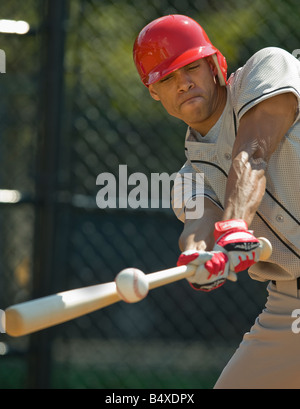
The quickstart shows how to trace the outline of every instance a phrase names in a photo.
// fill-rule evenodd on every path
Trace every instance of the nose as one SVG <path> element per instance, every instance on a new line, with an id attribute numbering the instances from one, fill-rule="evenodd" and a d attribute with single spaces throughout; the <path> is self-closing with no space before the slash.
<path id="1" fill-rule="evenodd" d="M 191 78 L 188 72 L 184 70 L 179 69 L 176 73 L 177 77 L 177 89 L 180 93 L 189 91 L 190 89 L 194 87 L 194 83 Z"/>

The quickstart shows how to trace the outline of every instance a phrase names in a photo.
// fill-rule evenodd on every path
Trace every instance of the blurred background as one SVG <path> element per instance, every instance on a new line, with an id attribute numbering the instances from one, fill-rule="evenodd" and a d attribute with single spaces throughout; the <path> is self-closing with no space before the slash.
<path id="1" fill-rule="evenodd" d="M 230 75 L 256 51 L 267 46 L 279 46 L 290 52 L 300 47 L 299 19 L 300 9 L 298 0 L 229 0 L 225 2 L 214 0 L 71 0 L 11 0 L 2 4 L 0 18 L 28 22 L 29 30 L 22 34 L 5 32 L 7 25 L 0 25 L 0 47 L 6 53 L 6 73 L 1 74 L 0 125 L 0 282 L 1 310 L 13 304 L 60 291 L 110 281 L 125 267 L 134 266 L 148 273 L 174 266 L 179 255 L 178 240 L 183 225 L 175 217 L 171 209 L 100 209 L 96 203 L 97 192 L 96 177 L 103 172 L 110 172 L 118 177 L 119 165 L 127 163 L 128 173 L 141 172 L 149 177 L 154 172 L 173 174 L 185 162 L 184 149 L 185 124 L 166 115 L 159 103 L 152 100 L 137 75 L 132 58 L 132 45 L 140 29 L 154 18 L 173 13 L 185 14 L 195 19 L 204 27 L 213 43 L 226 56 Z M 152 291 L 146 299 L 134 305 L 119 303 L 64 324 L 27 336 L 15 338 L 0 333 L 0 388 L 211 388 L 225 364 L 264 305 L 266 297 L 265 284 L 252 281 L 245 272 L 236 284 L 229 283 L 210 294 L 200 294 L 192 290 L 185 280 Z"/>

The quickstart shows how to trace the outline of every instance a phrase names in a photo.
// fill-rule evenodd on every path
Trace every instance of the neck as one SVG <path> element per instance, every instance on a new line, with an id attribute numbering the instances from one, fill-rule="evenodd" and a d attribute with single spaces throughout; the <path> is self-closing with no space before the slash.
<path id="1" fill-rule="evenodd" d="M 213 108 L 213 113 L 206 120 L 199 122 L 198 122 L 191 124 L 187 124 L 201 134 L 203 136 L 205 136 L 209 131 L 216 123 L 219 119 L 222 114 L 226 104 L 227 100 L 227 90 L 225 86 L 219 86 L 218 84 L 217 89 L 217 93 L 215 101 L 215 105 Z"/>

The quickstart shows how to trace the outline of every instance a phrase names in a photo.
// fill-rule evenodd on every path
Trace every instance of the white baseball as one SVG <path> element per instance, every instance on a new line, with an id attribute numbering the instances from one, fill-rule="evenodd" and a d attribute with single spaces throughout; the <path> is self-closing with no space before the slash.
<path id="1" fill-rule="evenodd" d="M 148 293 L 149 289 L 148 281 L 146 276 L 141 270 L 134 268 L 126 268 L 119 273 L 116 277 L 115 280 L 117 291 L 122 300 L 128 303 L 134 303 L 139 301 L 146 297 Z"/>

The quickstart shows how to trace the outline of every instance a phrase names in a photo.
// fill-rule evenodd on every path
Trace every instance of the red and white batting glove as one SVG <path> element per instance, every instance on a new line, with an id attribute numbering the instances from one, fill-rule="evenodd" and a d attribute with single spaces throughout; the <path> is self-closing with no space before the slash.
<path id="1" fill-rule="evenodd" d="M 228 255 L 230 270 L 236 273 L 247 269 L 259 260 L 261 249 L 259 240 L 253 235 L 253 232 L 248 230 L 247 223 L 241 219 L 234 220 L 230 220 L 218 222 L 215 225 L 214 237 L 216 242 L 213 251 L 222 251 Z"/>
<path id="2" fill-rule="evenodd" d="M 193 250 L 189 250 L 182 252 L 176 264 L 178 266 L 190 264 L 195 266 L 195 274 L 187 279 L 189 282 L 193 289 L 209 292 L 223 285 L 228 277 L 229 273 L 229 269 L 228 256 L 223 252 L 209 252 Z"/>

